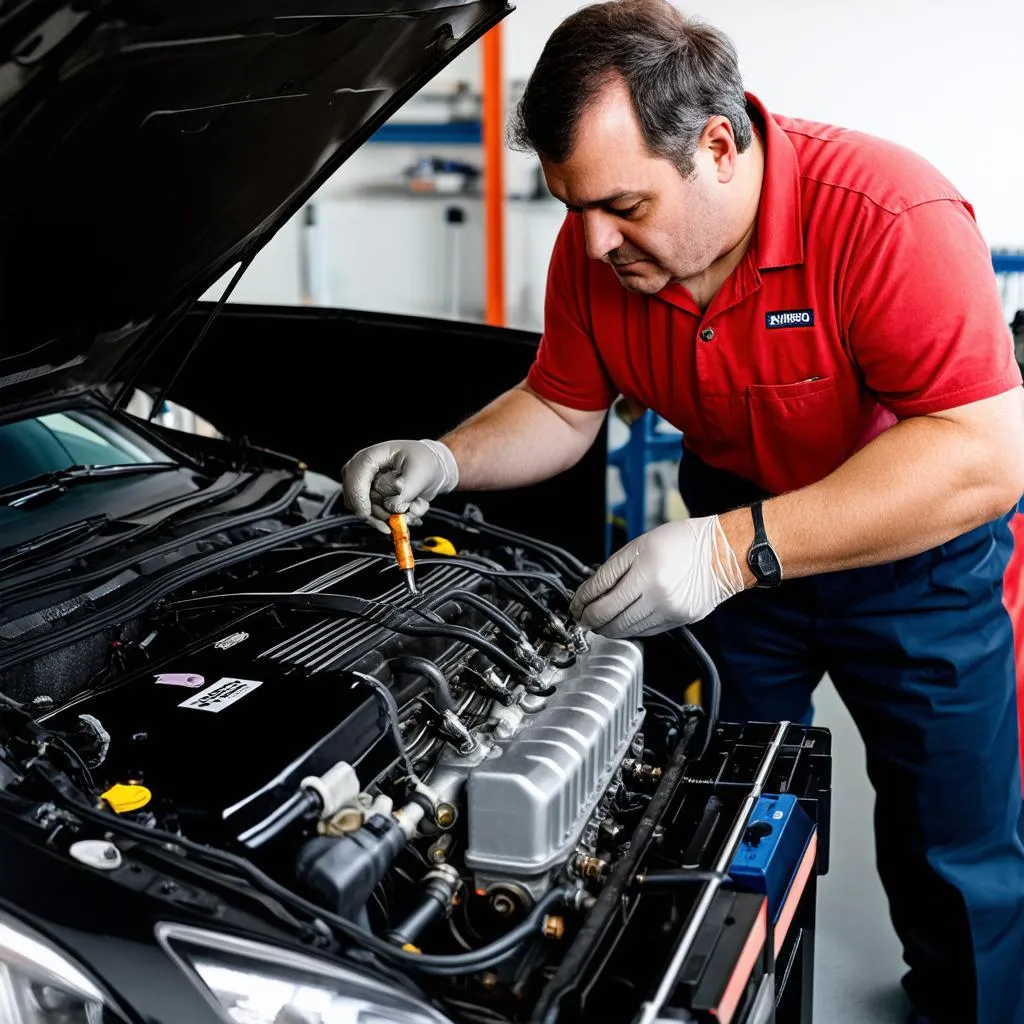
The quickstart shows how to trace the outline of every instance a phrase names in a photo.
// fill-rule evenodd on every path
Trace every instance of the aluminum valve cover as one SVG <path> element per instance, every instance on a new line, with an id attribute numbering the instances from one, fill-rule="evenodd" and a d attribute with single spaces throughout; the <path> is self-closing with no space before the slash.
<path id="1" fill-rule="evenodd" d="M 528 717 L 515 737 L 499 743 L 489 758 L 470 772 L 467 786 L 468 842 L 465 863 L 479 873 L 530 877 L 539 875 L 565 862 L 627 752 L 643 718 L 643 654 L 635 643 L 592 635 L 589 649 L 570 667 L 547 677 L 558 688 L 543 711 Z"/>

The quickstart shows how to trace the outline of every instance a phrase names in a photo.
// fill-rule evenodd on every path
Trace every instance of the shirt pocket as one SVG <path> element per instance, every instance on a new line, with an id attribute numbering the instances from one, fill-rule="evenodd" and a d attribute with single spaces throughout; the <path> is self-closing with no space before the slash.
<path id="1" fill-rule="evenodd" d="M 745 394 L 752 452 L 762 478 L 771 482 L 771 490 L 778 493 L 807 485 L 820 479 L 836 468 L 844 459 L 842 416 L 838 385 L 835 376 L 822 376 L 791 383 L 747 385 Z"/>

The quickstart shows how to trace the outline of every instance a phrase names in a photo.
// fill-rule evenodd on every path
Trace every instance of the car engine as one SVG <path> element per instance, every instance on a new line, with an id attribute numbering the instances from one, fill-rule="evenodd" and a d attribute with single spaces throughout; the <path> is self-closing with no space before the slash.
<path id="1" fill-rule="evenodd" d="M 519 1020 L 527 996 L 536 995 L 629 842 L 668 760 L 700 709 L 681 706 L 686 679 L 675 698 L 645 690 L 645 656 L 640 644 L 585 633 L 568 618 L 568 600 L 589 570 L 564 551 L 485 523 L 471 508 L 463 516 L 433 509 L 415 529 L 415 593 L 399 570 L 388 538 L 350 517 L 336 517 L 299 541 L 278 543 L 170 591 L 118 631 L 101 672 L 90 671 L 69 699 L 34 694 L 39 723 L 63 739 L 100 805 L 125 821 L 243 857 L 285 888 L 424 963 L 447 956 L 460 968 L 430 976 L 448 1013 L 466 1020 Z M 475 951 L 519 934 L 496 958 L 475 958 Z M 526 926 L 537 929 L 536 942 L 523 942 Z"/>

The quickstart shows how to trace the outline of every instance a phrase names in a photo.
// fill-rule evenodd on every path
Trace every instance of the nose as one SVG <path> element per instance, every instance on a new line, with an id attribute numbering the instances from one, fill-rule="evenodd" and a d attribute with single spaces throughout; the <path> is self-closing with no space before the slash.
<path id="1" fill-rule="evenodd" d="M 588 210 L 583 213 L 586 246 L 588 255 L 591 259 L 600 260 L 623 244 L 624 238 L 614 218 L 600 210 Z"/>

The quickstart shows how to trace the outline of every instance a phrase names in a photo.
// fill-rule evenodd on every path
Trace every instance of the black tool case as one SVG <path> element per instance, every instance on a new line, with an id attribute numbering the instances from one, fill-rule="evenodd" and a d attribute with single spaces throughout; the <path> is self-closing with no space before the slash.
<path id="1" fill-rule="evenodd" d="M 669 1020 L 726 1024 L 809 1024 L 812 1012 L 816 879 L 827 871 L 831 774 L 831 734 L 826 730 L 790 724 L 756 723 L 718 726 L 702 756 L 694 759 L 690 743 L 681 743 L 666 768 L 626 855 L 616 864 L 572 950 L 542 991 L 533 1019 L 547 1024 L 601 1020 L 640 1024 Z M 728 876 L 737 848 L 760 840 L 750 815 L 761 797 L 790 793 L 808 820 L 809 838 L 800 855 L 786 865 L 786 885 L 775 896 L 774 915 L 764 894 Z M 648 876 L 663 879 L 659 884 L 646 884 Z M 666 884 L 665 872 L 679 876 Z"/>

